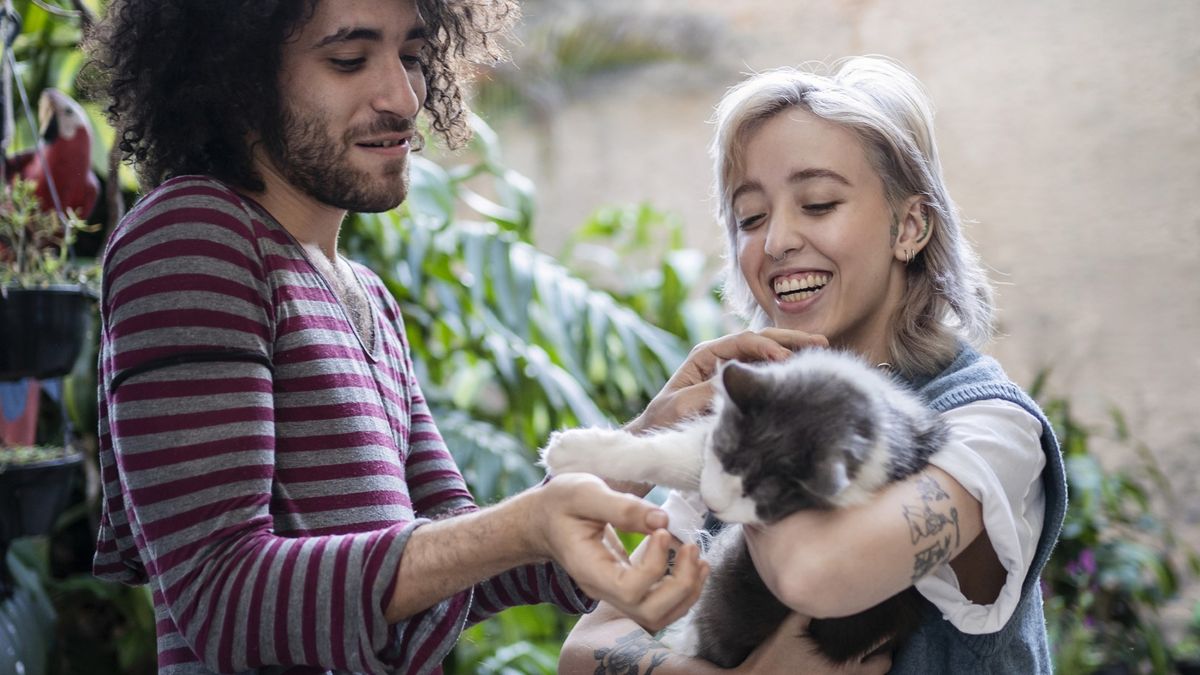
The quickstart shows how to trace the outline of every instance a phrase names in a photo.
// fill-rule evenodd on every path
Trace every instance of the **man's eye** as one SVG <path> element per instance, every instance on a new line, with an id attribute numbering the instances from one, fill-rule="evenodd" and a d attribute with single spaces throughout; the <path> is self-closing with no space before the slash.
<path id="1" fill-rule="evenodd" d="M 340 59 L 332 58 L 329 60 L 332 65 L 339 70 L 350 72 L 357 70 L 365 63 L 366 58 L 358 57 L 360 58 L 346 59 Z"/>
<path id="2" fill-rule="evenodd" d="M 760 223 L 764 216 L 761 214 L 757 214 L 738 220 L 737 224 L 738 229 L 743 231 L 752 229 Z"/>
<path id="3" fill-rule="evenodd" d="M 424 69 L 424 58 L 420 55 L 401 55 L 401 61 L 405 67 L 411 70 L 414 69 Z"/>
<path id="4" fill-rule="evenodd" d="M 802 207 L 807 213 L 814 214 L 821 214 L 833 211 L 842 201 L 832 201 L 828 202 L 813 204 L 806 204 Z"/>

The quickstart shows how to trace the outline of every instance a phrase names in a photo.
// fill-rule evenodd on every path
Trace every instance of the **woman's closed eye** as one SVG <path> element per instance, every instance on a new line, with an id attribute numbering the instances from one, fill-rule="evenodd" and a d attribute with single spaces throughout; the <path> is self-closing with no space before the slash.
<path id="1" fill-rule="evenodd" d="M 736 221 L 738 229 L 744 231 L 751 230 L 763 221 L 765 214 L 755 214 L 741 218 Z"/>
<path id="2" fill-rule="evenodd" d="M 840 200 L 818 203 L 804 204 L 802 207 L 805 212 L 811 215 L 822 215 L 833 211 L 836 207 L 842 203 Z"/>

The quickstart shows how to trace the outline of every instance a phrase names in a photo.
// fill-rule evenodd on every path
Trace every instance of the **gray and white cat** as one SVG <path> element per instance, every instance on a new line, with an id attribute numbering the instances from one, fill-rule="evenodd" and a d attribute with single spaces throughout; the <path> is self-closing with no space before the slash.
<path id="1" fill-rule="evenodd" d="M 636 436 L 618 429 L 577 429 L 555 433 L 543 453 L 543 462 L 554 474 L 580 470 L 609 479 L 650 483 L 699 493 L 710 512 L 726 523 L 767 524 L 804 509 L 835 509 L 863 502 L 880 487 L 919 472 L 947 437 L 940 417 L 888 375 L 846 352 L 808 349 L 781 363 L 747 365 L 734 361 L 723 365 L 714 381 L 717 390 L 712 413 L 648 435 Z M 728 668 L 738 665 L 777 628 L 790 610 L 772 595 L 755 570 L 739 525 L 723 527 L 705 554 L 712 571 L 698 603 L 685 620 L 683 643 L 671 647 Z M 917 623 L 917 592 L 912 587 L 874 607 L 850 617 L 813 620 L 808 631 L 822 653 L 835 662 L 850 661 L 903 638 Z"/>

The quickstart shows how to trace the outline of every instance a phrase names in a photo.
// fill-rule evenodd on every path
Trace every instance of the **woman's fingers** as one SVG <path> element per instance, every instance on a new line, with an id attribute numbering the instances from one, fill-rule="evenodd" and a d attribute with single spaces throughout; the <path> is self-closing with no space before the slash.
<path id="1" fill-rule="evenodd" d="M 697 373 L 705 379 L 711 376 L 721 361 L 736 360 L 751 362 L 760 361 L 775 361 L 787 359 L 797 350 L 809 347 L 828 347 L 828 340 L 823 336 L 794 330 L 777 328 L 767 328 L 759 331 L 745 331 L 702 343 L 693 349 L 689 359 Z"/>

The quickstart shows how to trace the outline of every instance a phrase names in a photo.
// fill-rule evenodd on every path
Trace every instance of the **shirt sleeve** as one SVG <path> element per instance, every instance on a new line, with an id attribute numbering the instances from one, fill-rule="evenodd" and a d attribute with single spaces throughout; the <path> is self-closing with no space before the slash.
<path id="1" fill-rule="evenodd" d="M 987 605 L 974 604 L 963 595 L 952 567 L 946 564 L 914 584 L 918 591 L 941 611 L 945 619 L 965 634 L 995 633 L 1005 625 L 1014 612 L 1042 530 L 1045 499 L 1040 477 L 1046 461 L 1040 442 L 1041 423 L 1017 404 L 994 399 L 975 402 L 942 414 L 950 428 L 950 438 L 946 446 L 929 459 L 931 464 L 947 472 L 982 504 L 984 527 L 1006 573 L 1006 581 L 994 603 Z"/>
<path id="2" fill-rule="evenodd" d="M 470 512 L 478 509 L 467 489 L 463 478 L 438 430 L 415 377 L 410 385 L 411 405 L 411 450 L 406 469 L 416 510 L 418 514 L 442 516 Z M 592 611 L 597 603 L 582 591 L 558 564 L 550 562 L 518 567 L 479 583 L 473 589 L 473 599 L 467 620 L 468 624 L 478 623 L 509 607 L 550 602 L 564 611 L 575 614 Z M 407 372 L 414 372 L 406 344 L 405 348 Z"/>
<path id="3" fill-rule="evenodd" d="M 121 511 L 160 611 L 159 666 L 199 659 L 212 671 L 235 672 L 272 665 L 307 665 L 333 670 L 365 672 L 425 672 L 430 669 L 406 657 L 387 664 L 380 656 L 399 634 L 419 645 L 430 628 L 457 614 L 461 623 L 470 596 L 462 593 L 401 624 L 390 627 L 382 614 L 409 534 L 424 521 L 398 522 L 384 529 L 345 535 L 282 537 L 274 534 L 271 509 L 275 445 L 275 414 L 270 360 L 274 327 L 270 292 L 249 217 L 233 195 L 194 185 L 180 187 L 127 222 L 106 256 L 102 338 L 102 368 L 108 427 L 100 451 L 107 456 L 106 509 Z M 105 563 L 98 554 L 98 572 Z"/>

